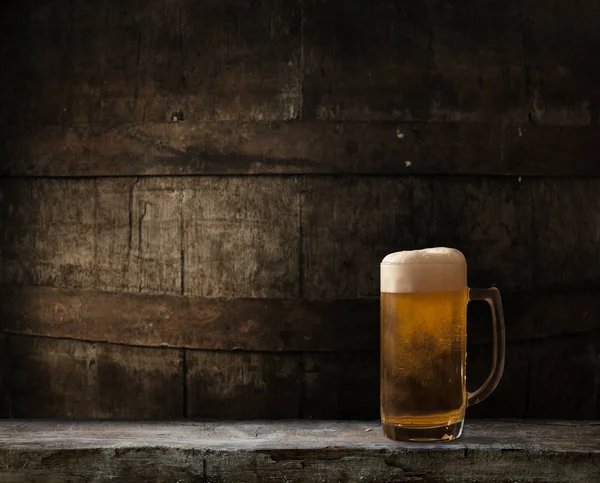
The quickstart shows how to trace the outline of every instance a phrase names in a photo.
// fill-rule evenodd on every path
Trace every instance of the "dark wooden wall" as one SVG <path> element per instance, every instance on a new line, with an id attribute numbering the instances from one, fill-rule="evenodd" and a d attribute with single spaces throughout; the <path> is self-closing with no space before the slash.
<path id="1" fill-rule="evenodd" d="M 506 373 L 495 395 L 469 412 L 471 416 L 600 418 L 600 62 L 600 0 L 405 1 L 244 0 L 23 0 L 4 2 L 0 18 L 0 174 L 0 415 L 17 417 L 226 418 L 378 418 L 378 263 L 390 251 L 436 245 L 453 245 L 468 256 L 470 286 L 499 286 L 504 297 L 508 340 Z M 474 387 L 485 379 L 491 354 L 488 316 L 481 306 L 470 307 L 468 383 Z"/>

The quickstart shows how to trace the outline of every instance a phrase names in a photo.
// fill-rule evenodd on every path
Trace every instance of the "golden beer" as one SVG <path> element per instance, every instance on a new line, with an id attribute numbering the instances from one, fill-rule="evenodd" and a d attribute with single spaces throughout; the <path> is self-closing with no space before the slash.
<path id="1" fill-rule="evenodd" d="M 381 414 L 384 432 L 391 439 L 421 441 L 455 439 L 461 435 L 465 413 L 470 397 L 466 390 L 466 309 L 469 298 L 469 290 L 466 284 L 466 261 L 460 251 L 444 248 L 392 253 L 381 262 Z M 488 395 L 497 383 L 496 379 L 479 390 L 487 392 L 475 402 Z M 486 295 L 485 300 L 496 295 L 482 290 Z"/>
<path id="2" fill-rule="evenodd" d="M 413 293 L 405 294 L 381 293 L 381 336 L 382 340 L 381 363 L 381 409 L 384 424 L 443 426 L 463 421 L 466 404 L 465 382 L 466 342 L 466 290 L 431 293 Z"/>

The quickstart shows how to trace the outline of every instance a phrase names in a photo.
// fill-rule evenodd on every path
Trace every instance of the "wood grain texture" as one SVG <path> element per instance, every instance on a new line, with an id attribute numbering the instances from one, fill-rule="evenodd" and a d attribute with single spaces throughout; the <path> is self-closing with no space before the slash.
<path id="1" fill-rule="evenodd" d="M 203 2 L 186 1 L 186 20 L 183 33 L 185 46 L 185 68 L 183 73 L 186 87 L 186 118 L 193 119 L 243 120 L 288 120 L 299 118 L 302 103 L 301 42 L 301 2 L 297 0 L 262 0 L 250 3 L 228 0 Z"/>
<path id="2" fill-rule="evenodd" d="M 95 181 L 51 181 L 43 182 L 37 181 L 11 180 L 5 178 L 0 181 L 0 197 L 3 201 L 0 205 L 0 239 L 2 266 L 0 276 L 3 282 L 22 284 L 66 285 L 73 287 L 88 287 L 94 285 L 94 239 L 95 225 L 94 221 L 96 185 Z"/>
<path id="3" fill-rule="evenodd" d="M 351 420 L 378 419 L 380 414 L 379 399 L 379 353 L 377 349 L 369 352 L 329 353 L 324 354 L 306 353 L 302 355 L 301 366 L 302 371 L 301 418 L 306 419 L 330 419 Z M 343 332 L 339 332 L 337 336 L 342 337 Z"/>
<path id="4" fill-rule="evenodd" d="M 20 2 L 12 1 L 3 2 L 0 13 L 2 20 L 0 39 L 2 58 L 5 65 L 0 72 L 0 125 L 4 127 L 17 125 L 29 129 L 35 126 L 52 125 L 59 125 L 64 121 L 69 105 L 69 77 L 66 59 L 71 48 L 70 37 L 72 19 L 67 1 L 63 0 L 48 3 L 25 0 Z"/>
<path id="5" fill-rule="evenodd" d="M 305 40 L 304 117 L 323 120 L 408 120 L 479 121 L 487 119 L 521 121 L 527 120 L 527 91 L 518 14 L 519 1 L 495 2 L 465 6 L 442 5 L 436 2 L 421 2 L 413 4 L 398 4 L 382 0 L 367 3 L 356 1 L 342 3 L 312 0 L 305 3 Z"/>
<path id="6" fill-rule="evenodd" d="M 299 289 L 298 260 L 300 255 L 298 251 L 300 200 L 298 179 L 263 178 L 258 184 L 249 178 L 226 178 L 207 180 L 190 179 L 185 182 L 186 190 L 182 207 L 184 219 L 182 227 L 183 235 L 181 248 L 184 267 L 185 294 L 195 296 L 269 298 L 291 298 L 297 296 Z"/>
<path id="7" fill-rule="evenodd" d="M 298 185 L 295 179 L 264 178 L 257 184 L 251 178 L 154 179 L 95 179 L 10 180 L 5 178 L 0 183 L 0 196 L 3 201 L 0 207 L 2 282 L 145 293 L 179 294 L 221 297 L 233 296 L 241 297 L 290 298 L 298 294 Z"/>
<path id="8" fill-rule="evenodd" d="M 67 418 L 113 418 L 170 419 L 183 417 L 183 401 L 182 358 L 180 350 L 139 348 L 54 339 L 10 336 L 8 342 L 8 379 L 9 411 L 12 416 Z"/>
<path id="9" fill-rule="evenodd" d="M 379 264 L 385 255 L 398 250 L 422 247 L 430 244 L 429 222 L 431 215 L 431 194 L 430 185 L 427 181 L 411 178 L 337 178 L 312 179 L 305 185 L 303 196 L 302 221 L 302 249 L 301 274 L 302 296 L 309 298 L 353 298 L 379 295 Z"/>
<path id="10" fill-rule="evenodd" d="M 529 412 L 529 389 L 531 384 L 529 371 L 531 358 L 531 341 L 509 341 L 506 347 L 504 372 L 499 384 L 492 394 L 481 403 L 467 409 L 466 418 L 513 418 L 538 417 L 534 412 Z M 492 344 L 474 344 L 469 332 L 468 337 L 469 345 L 467 349 L 467 389 L 472 392 L 479 388 L 485 381 L 490 373 L 492 357 Z M 586 417 L 577 411 L 571 417 L 576 419 Z M 544 395 L 549 391 L 543 390 Z"/>
<path id="11" fill-rule="evenodd" d="M 11 417 L 9 383 L 9 375 L 10 371 L 9 369 L 8 340 L 8 336 L 2 333 L 0 336 L 0 418 L 4 418 Z"/>
<path id="12" fill-rule="evenodd" d="M 294 354 L 251 353 L 192 351 L 186 350 L 187 415 L 191 418 L 264 419 L 298 418 L 301 412 L 300 389 L 299 379 L 300 375 L 299 356 Z"/>
<path id="13" fill-rule="evenodd" d="M 145 180 L 138 184 L 136 179 L 88 180 L 4 180 L 0 183 L 3 202 L 1 206 L 3 281 L 78 288 L 94 287 L 105 290 L 121 290 L 145 293 L 181 293 L 180 277 L 180 206 L 177 202 L 180 193 L 173 194 L 169 187 L 169 181 Z"/>
<path id="14" fill-rule="evenodd" d="M 186 350 L 184 358 L 180 350 L 133 347 L 11 335 L 5 357 L 6 370 L 0 386 L 5 397 L 3 413 L 15 417 L 150 418 L 173 419 L 188 417 L 195 419 L 216 418 L 242 419 L 327 418 L 364 420 L 377 417 L 379 409 L 379 367 L 377 351 L 332 352 L 234 352 Z M 558 338 L 508 342 L 504 376 L 496 391 L 489 399 L 468 412 L 475 417 L 569 417 L 573 419 L 597 418 L 598 378 L 597 342 L 590 333 L 563 337 L 565 341 L 576 340 L 577 344 L 564 343 Z M 491 358 L 491 346 L 470 343 L 468 350 L 468 387 L 473 390 L 480 385 L 488 374 Z M 574 385 L 569 382 L 573 374 L 579 374 L 580 384 Z M 551 362 L 556 354 L 561 354 L 560 362 Z"/>
<path id="15" fill-rule="evenodd" d="M 3 55 L 10 67 L 0 78 L 1 98 L 0 118 L 4 126 L 37 126 L 112 125 L 127 122 L 162 122 L 174 120 L 285 120 L 298 119 L 529 122 L 550 125 L 577 125 L 598 124 L 599 68 L 588 57 L 600 44 L 597 33 L 598 2 L 581 0 L 569 5 L 554 0 L 547 9 L 530 0 L 491 1 L 480 4 L 441 4 L 433 0 L 400 5 L 384 0 L 361 2 L 263 0 L 249 4 L 232 1 L 198 3 L 190 0 L 129 0 L 112 5 L 99 0 L 79 1 L 57 0 L 49 4 L 26 0 L 5 6 L 7 20 L 3 26 Z"/>
<path id="16" fill-rule="evenodd" d="M 69 42 L 64 69 L 68 77 L 65 83 L 69 93 L 69 103 L 65 106 L 64 125 L 111 124 L 125 121 L 169 120 L 172 112 L 180 110 L 184 106 L 183 53 L 181 25 L 183 2 L 176 0 L 157 0 L 148 5 L 136 0 L 128 0 L 117 5 L 98 2 L 64 2 L 54 8 L 61 8 L 68 12 L 72 23 L 69 33 Z M 31 57 L 31 61 L 35 62 L 37 57 Z"/>
<path id="17" fill-rule="evenodd" d="M 582 291 L 570 293 L 551 292 L 547 293 L 525 292 L 505 292 L 501 293 L 505 317 L 506 333 L 507 339 L 513 341 L 539 339 L 591 332 L 600 328 L 600 309 L 597 304 L 600 294 L 596 291 Z M 469 341 L 478 344 L 492 343 L 491 318 L 489 307 L 485 302 L 469 303 L 468 314 L 469 328 L 468 326 Z"/>
<path id="18" fill-rule="evenodd" d="M 567 418 L 574 414 L 583 419 L 600 419 L 600 330 L 595 332 L 536 341 L 532 341 L 531 365 L 529 393 L 529 413 L 541 417 Z"/>
<path id="19" fill-rule="evenodd" d="M 286 352 L 299 351 L 370 351 L 379 348 L 379 297 L 364 299 L 313 300 L 223 299 L 115 293 L 36 287 L 15 287 L 3 285 L 0 289 L 0 316 L 4 322 L 0 331 L 5 333 L 112 343 L 138 346 L 200 349 Z M 559 293 L 541 294 L 522 292 L 507 292 L 502 294 L 508 341 L 519 341 L 564 336 L 600 330 L 600 316 L 597 302 L 599 295 L 597 291 L 563 294 Z M 491 342 L 491 317 L 487 303 L 476 302 L 469 305 L 469 341 L 474 344 L 487 344 Z"/>
<path id="20" fill-rule="evenodd" d="M 600 14 L 600 2 L 579 0 L 568 5 L 558 1 L 552 1 L 542 6 L 535 1 L 525 0 L 523 4 L 523 19 L 524 45 L 529 74 L 529 86 L 531 93 L 531 120 L 538 124 L 578 125 L 597 124 L 600 101 L 600 90 L 599 86 L 600 70 L 597 64 L 589 61 L 589 52 L 597 51 L 600 46 L 597 21 Z"/>
<path id="21" fill-rule="evenodd" d="M 434 204 L 433 213 L 434 232 L 433 239 L 433 246 L 451 246 L 463 251 L 468 263 L 468 282 L 471 287 L 497 286 L 500 290 L 529 289 L 533 284 L 533 272 L 531 257 L 533 252 L 534 236 L 531 230 L 533 219 L 531 184 L 526 180 L 520 181 L 515 178 L 507 181 L 472 178 L 467 181 L 463 179 L 437 179 L 433 181 Z"/>
<path id="22" fill-rule="evenodd" d="M 546 183 L 541 180 L 533 184 L 535 203 L 535 230 L 538 235 L 533 261 L 536 276 L 535 284 L 540 290 L 555 289 L 563 289 L 567 287 L 593 288 L 599 285 L 600 268 L 597 262 L 600 256 L 600 233 L 597 228 L 600 218 L 600 194 L 595 180 L 584 179 L 580 180 L 557 180 L 553 183 Z"/>
<path id="23" fill-rule="evenodd" d="M 446 245 L 460 248 L 468 258 L 470 286 L 496 285 L 503 291 L 531 290 L 565 292 L 595 290 L 600 273 L 596 261 L 600 256 L 594 220 L 598 210 L 600 192 L 598 179 L 549 179 L 433 178 L 353 176 L 335 178 L 267 177 L 237 177 L 77 179 L 0 179 L 0 209 L 1 283 L 186 296 L 289 299 L 294 298 L 358 298 L 378 295 L 378 264 L 385 254 L 396 250 Z"/>
<path id="24" fill-rule="evenodd" d="M 281 351 L 342 351 L 377 349 L 379 342 L 379 298 L 368 300 L 290 300 L 187 298 L 170 296 L 129 294 L 58 289 L 43 287 L 22 287 L 0 286 L 0 317 L 3 321 L 2 331 L 10 333 L 123 344 L 138 346 L 169 347 L 216 350 Z"/>
<path id="25" fill-rule="evenodd" d="M 149 481 L 154 482 L 206 480 L 224 482 L 284 480 L 291 482 L 333 481 L 364 482 L 401 482 L 419 479 L 441 482 L 577 482 L 595 482 L 600 476 L 600 437 L 597 425 L 560 421 L 485 422 L 475 421 L 467 422 L 464 437 L 456 442 L 403 444 L 384 439 L 378 422 L 231 422 L 197 423 L 53 422 L 16 420 L 2 422 L 0 428 L 1 477 L 7 481 L 73 481 L 84 479 L 92 481 Z"/>
<path id="26" fill-rule="evenodd" d="M 190 351 L 186 350 L 188 416 L 193 419 L 220 418 L 240 420 L 245 419 L 287 419 L 291 418 L 338 419 L 369 419 L 379 417 L 379 357 L 377 351 L 367 351 L 324 353 L 311 352 L 293 353 Z"/>
<path id="27" fill-rule="evenodd" d="M 16 75 L 5 75 L 2 85 L 5 125 L 28 127 L 35 125 L 110 125 L 125 122 L 169 121 L 186 119 L 283 120 L 297 118 L 301 109 L 300 2 L 266 0 L 249 4 L 234 2 L 197 2 L 185 0 L 153 0 L 148 3 L 133 0 L 112 4 L 97 0 L 87 2 L 60 0 L 47 4 L 26 0 L 11 13 L 20 21 L 7 26 L 7 58 Z"/>
<path id="28" fill-rule="evenodd" d="M 595 153 L 600 149 L 599 130 L 596 126 L 540 126 L 525 124 L 450 123 L 438 122 L 225 122 L 186 122 L 173 123 L 120 124 L 112 127 L 86 126 L 37 128 L 28 130 L 13 127 L 2 132 L 3 143 L 0 147 L 0 174 L 21 176 L 118 176 L 221 174 L 449 174 L 549 176 L 600 175 Z"/>

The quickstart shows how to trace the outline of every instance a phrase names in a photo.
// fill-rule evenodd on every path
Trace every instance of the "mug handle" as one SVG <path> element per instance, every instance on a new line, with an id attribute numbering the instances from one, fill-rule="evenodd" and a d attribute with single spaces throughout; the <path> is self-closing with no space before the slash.
<path id="1" fill-rule="evenodd" d="M 483 300 L 489 304 L 491 310 L 493 330 L 493 341 L 492 364 L 491 372 L 483 385 L 473 392 L 468 392 L 468 406 L 474 405 L 486 399 L 494 390 L 497 386 L 503 374 L 505 359 L 505 331 L 504 318 L 500 293 L 497 288 L 489 288 L 487 289 L 469 289 L 469 296 L 468 301 Z"/>

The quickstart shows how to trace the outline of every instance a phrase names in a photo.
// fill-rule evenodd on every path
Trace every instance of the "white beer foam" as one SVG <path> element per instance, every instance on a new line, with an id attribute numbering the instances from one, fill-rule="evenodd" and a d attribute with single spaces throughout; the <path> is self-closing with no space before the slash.
<path id="1" fill-rule="evenodd" d="M 464 255 L 459 250 L 443 247 L 419 250 L 402 251 L 389 254 L 381 261 L 381 292 L 392 293 L 433 292 L 441 291 L 460 290 L 467 286 L 466 271 L 467 267 Z"/>

